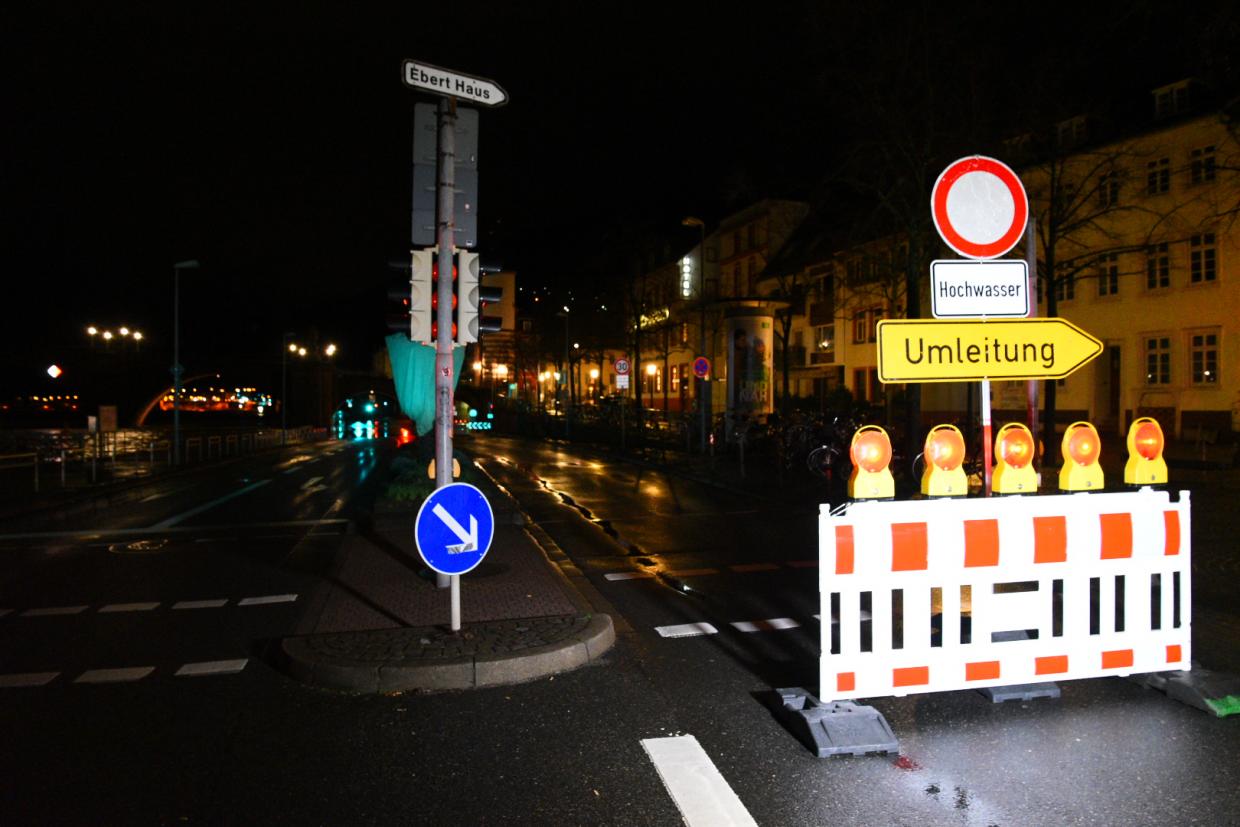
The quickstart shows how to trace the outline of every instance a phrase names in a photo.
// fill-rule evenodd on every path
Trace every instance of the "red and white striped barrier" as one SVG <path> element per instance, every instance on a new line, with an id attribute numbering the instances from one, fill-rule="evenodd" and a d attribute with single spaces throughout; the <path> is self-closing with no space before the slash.
<path id="1" fill-rule="evenodd" d="M 825 505 L 820 518 L 820 589 L 823 605 L 820 699 L 830 701 L 1190 668 L 1190 516 L 1188 491 L 1173 502 L 1167 492 L 1147 488 L 1132 492 L 904 501 L 860 501 L 833 517 Z"/>

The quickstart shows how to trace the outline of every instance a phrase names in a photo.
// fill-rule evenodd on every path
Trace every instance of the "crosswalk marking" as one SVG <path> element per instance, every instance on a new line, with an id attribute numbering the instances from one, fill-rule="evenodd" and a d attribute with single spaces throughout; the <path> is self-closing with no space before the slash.
<path id="1" fill-rule="evenodd" d="M 186 664 L 179 668 L 175 674 L 179 676 L 197 676 L 223 674 L 235 674 L 241 672 L 248 663 L 248 659 L 212 661 Z"/>
<path id="2" fill-rule="evenodd" d="M 605 579 L 609 581 L 619 581 L 635 579 L 646 579 L 653 578 L 654 574 L 647 572 L 612 572 L 604 575 Z"/>
<path id="3" fill-rule="evenodd" d="M 36 673 L 26 673 L 0 674 L 0 688 L 11 688 L 41 686 L 45 685 L 55 679 L 61 673 L 57 672 L 40 672 Z"/>
<path id="4" fill-rule="evenodd" d="M 155 610 L 160 604 L 157 602 L 143 602 L 139 603 L 131 603 L 109 604 L 104 606 L 99 609 L 100 613 L 138 612 Z"/>
<path id="5" fill-rule="evenodd" d="M 663 637 L 670 638 L 686 637 L 717 634 L 718 630 L 711 623 L 700 622 L 694 623 L 682 624 L 656 627 L 656 631 Z"/>
<path id="6" fill-rule="evenodd" d="M 142 679 L 154 672 L 155 666 L 145 666 L 141 667 L 132 667 L 88 670 L 77 677 L 74 683 L 101 683 L 130 682 Z"/>
<path id="7" fill-rule="evenodd" d="M 78 606 L 50 607 L 46 608 L 30 609 L 22 613 L 22 617 L 39 617 L 56 616 L 75 615 L 86 611 L 89 606 L 83 605 Z"/>
<path id="8" fill-rule="evenodd" d="M 217 608 L 225 606 L 229 600 L 225 599 L 209 599 L 207 600 L 201 600 L 181 601 L 172 605 L 172 610 L 187 610 L 209 608 Z"/>
<path id="9" fill-rule="evenodd" d="M 641 743 L 681 814 L 684 823 L 690 827 L 720 827 L 725 824 L 740 827 L 757 826 L 755 821 L 694 736 L 684 735 L 670 737 L 643 739 Z"/>
<path id="10" fill-rule="evenodd" d="M 749 633 L 763 631 L 769 631 L 793 629 L 800 627 L 801 623 L 791 618 L 775 618 L 766 620 L 748 621 L 738 621 L 730 624 L 739 631 Z"/>
<path id="11" fill-rule="evenodd" d="M 278 595 L 271 595 L 265 596 L 244 598 L 238 602 L 238 606 L 245 606 L 260 605 L 289 602 L 293 602 L 297 600 L 298 594 L 282 594 Z"/>

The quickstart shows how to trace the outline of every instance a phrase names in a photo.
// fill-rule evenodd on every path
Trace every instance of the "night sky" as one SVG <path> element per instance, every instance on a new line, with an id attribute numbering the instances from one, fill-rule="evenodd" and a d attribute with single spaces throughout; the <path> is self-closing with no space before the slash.
<path id="1" fill-rule="evenodd" d="M 458 3 L 393 5 L 329 4 L 123 4 L 31 4 L 33 12 L 3 11 L 5 129 L 2 141 L 3 264 L 8 295 L 3 333 L 6 390 L 15 393 L 34 366 L 82 343 L 85 324 L 132 324 L 148 332 L 147 348 L 171 351 L 172 263 L 197 258 L 203 269 L 183 277 L 183 337 L 186 369 L 278 354 L 283 331 L 340 342 L 345 366 L 365 367 L 384 336 L 384 294 L 396 278 L 384 265 L 408 251 L 412 110 L 422 96 L 400 83 L 400 60 L 411 58 L 493 79 L 511 95 L 509 106 L 481 112 L 479 212 L 483 261 L 515 269 L 522 285 L 590 289 L 633 266 L 633 239 L 651 237 L 688 247 L 697 235 L 679 224 L 689 213 L 713 221 L 763 195 L 819 199 L 867 136 L 866 114 L 881 104 L 887 117 L 920 117 L 928 101 L 943 100 L 945 151 L 978 152 L 974 136 L 1008 129 L 1038 96 L 1043 113 L 1142 89 L 1225 63 L 1235 21 L 1224 5 L 1137 3 L 1010 5 L 995 3 L 764 3 L 760 4 Z"/>

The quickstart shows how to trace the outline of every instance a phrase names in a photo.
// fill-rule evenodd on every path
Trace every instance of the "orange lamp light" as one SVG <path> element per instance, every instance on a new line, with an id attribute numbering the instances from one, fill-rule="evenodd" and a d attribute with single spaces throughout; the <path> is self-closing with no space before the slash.
<path id="1" fill-rule="evenodd" d="M 995 454 L 996 464 L 992 477 L 992 491 L 1001 494 L 1023 494 L 1036 493 L 1038 486 L 1038 478 L 1033 466 L 1035 444 L 1031 433 L 1026 426 L 1020 423 L 1008 423 L 998 430 L 995 440 Z"/>
<path id="2" fill-rule="evenodd" d="M 945 424 L 932 427 L 926 438 L 924 445 L 925 468 L 921 480 L 921 491 L 923 495 L 937 497 L 966 496 L 968 492 L 968 481 L 962 466 L 965 456 L 965 443 L 960 431 L 955 425 Z"/>
<path id="3" fill-rule="evenodd" d="M 1168 480 L 1168 469 L 1163 454 L 1165 443 L 1163 432 L 1157 421 L 1148 417 L 1142 417 L 1135 420 L 1129 428 L 1127 439 L 1128 457 L 1124 472 L 1124 482 L 1129 485 L 1148 485 L 1165 484 Z"/>
<path id="4" fill-rule="evenodd" d="M 1066 491 L 1101 491 L 1104 486 L 1104 476 L 1102 468 L 1098 463 L 1101 448 L 1099 435 L 1093 425 L 1087 422 L 1079 421 L 1069 425 L 1065 431 L 1061 447 L 1064 462 L 1059 474 L 1059 489 Z"/>
<path id="5" fill-rule="evenodd" d="M 866 425 L 855 432 L 850 445 L 850 457 L 854 466 L 848 482 L 848 495 L 853 499 L 889 499 L 894 497 L 894 481 L 889 465 L 892 454 L 890 439 L 885 430 L 875 425 Z"/>

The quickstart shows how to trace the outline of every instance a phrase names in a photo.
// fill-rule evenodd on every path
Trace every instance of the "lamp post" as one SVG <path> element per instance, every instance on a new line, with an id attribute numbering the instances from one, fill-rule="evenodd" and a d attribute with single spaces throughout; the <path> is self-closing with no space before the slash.
<path id="1" fill-rule="evenodd" d="M 700 311 L 699 345 L 699 356 L 706 357 L 706 306 L 705 283 L 705 224 L 701 219 L 692 216 L 682 219 L 682 226 L 697 226 L 700 234 L 699 257 L 698 295 Z M 698 378 L 697 383 L 698 403 L 701 414 L 701 432 L 700 449 L 702 453 L 706 453 L 710 428 L 711 406 L 712 401 L 709 395 L 709 378 Z"/>
<path id="2" fill-rule="evenodd" d="M 287 427 L 287 358 L 289 351 L 296 351 L 296 346 L 288 342 L 296 334 L 289 332 L 285 332 L 282 339 L 281 348 L 282 359 L 281 372 L 281 446 L 286 445 Z"/>
<path id="3" fill-rule="evenodd" d="M 559 388 L 563 398 L 564 432 L 565 439 L 569 439 L 570 433 L 571 411 L 571 379 L 569 341 L 569 316 L 570 310 L 567 305 L 562 305 L 562 311 L 555 314 L 564 318 L 564 349 L 563 382 L 557 377 Z"/>
<path id="4" fill-rule="evenodd" d="M 173 464 L 179 466 L 181 462 L 180 423 L 180 405 L 182 389 L 181 384 L 183 369 L 180 363 L 179 352 L 179 277 L 182 270 L 198 269 L 200 265 L 199 260 L 184 260 L 173 265 L 174 275 L 174 348 L 172 370 L 174 377 L 173 416 Z M 111 337 L 105 331 L 105 338 Z"/>

